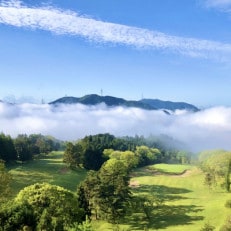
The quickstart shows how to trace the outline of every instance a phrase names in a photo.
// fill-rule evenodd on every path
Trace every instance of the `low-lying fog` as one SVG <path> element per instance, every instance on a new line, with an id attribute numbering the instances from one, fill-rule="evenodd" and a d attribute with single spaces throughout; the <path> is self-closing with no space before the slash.
<path id="1" fill-rule="evenodd" d="M 215 107 L 203 110 L 196 113 L 185 111 L 177 111 L 169 115 L 162 111 L 151 111 L 134 108 L 115 107 L 111 108 L 103 104 L 95 106 L 86 106 L 81 104 L 71 105 L 60 105 L 55 107 L 47 104 L 23 104 L 13 105 L 0 103 L 0 131 L 13 137 L 19 134 L 25 134 L 40 133 L 44 135 L 51 135 L 59 139 L 66 140 L 75 140 L 82 138 L 86 135 L 101 133 L 110 133 L 116 136 L 123 136 L 127 135 L 131 136 L 138 135 L 142 135 L 147 136 L 152 134 L 154 135 L 165 134 L 183 142 L 194 151 L 198 151 L 206 149 L 222 148 L 231 150 L 231 108 L 227 107 Z"/>

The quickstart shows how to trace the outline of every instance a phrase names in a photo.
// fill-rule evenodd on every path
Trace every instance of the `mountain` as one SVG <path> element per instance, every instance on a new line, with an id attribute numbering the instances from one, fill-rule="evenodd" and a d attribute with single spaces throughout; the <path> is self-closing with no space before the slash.
<path id="1" fill-rule="evenodd" d="M 61 104 L 73 104 L 80 103 L 86 105 L 96 105 L 101 103 L 105 103 L 108 106 L 112 106 L 110 107 L 116 106 L 120 106 L 133 107 L 140 108 L 148 110 L 155 110 L 156 108 L 152 106 L 147 104 L 140 101 L 128 101 L 124 99 L 111 96 L 100 96 L 96 94 L 91 94 L 79 98 L 75 97 L 64 97 L 56 100 L 48 104 L 54 105 Z"/>
<path id="2" fill-rule="evenodd" d="M 164 101 L 157 99 L 143 99 L 139 101 L 154 107 L 158 109 L 162 109 L 174 111 L 177 110 L 188 110 L 193 111 L 195 112 L 200 110 L 195 106 L 194 105 L 183 102 L 178 102 Z"/>
<path id="3" fill-rule="evenodd" d="M 176 102 L 178 103 L 167 101 L 163 101 L 155 99 L 143 99 L 138 101 L 134 101 L 126 100 L 122 98 L 119 98 L 111 96 L 100 96 L 96 94 L 89 94 L 91 95 L 86 95 L 82 97 L 65 97 L 61 98 L 49 103 L 49 104 L 53 105 L 64 104 L 75 104 L 80 103 L 86 105 L 96 105 L 101 103 L 105 103 L 108 106 L 112 106 L 110 107 L 117 106 L 134 107 L 149 110 L 158 110 L 160 109 L 165 110 L 169 110 L 173 111 L 179 109 L 184 109 L 194 111 L 198 111 L 199 109 L 193 105 L 187 103 L 181 102 Z"/>

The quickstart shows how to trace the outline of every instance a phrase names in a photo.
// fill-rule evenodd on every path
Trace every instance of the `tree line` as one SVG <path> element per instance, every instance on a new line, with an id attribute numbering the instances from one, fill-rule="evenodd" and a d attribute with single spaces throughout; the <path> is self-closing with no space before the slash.
<path id="1" fill-rule="evenodd" d="M 68 142 L 65 149 L 63 161 L 68 164 L 72 167 L 82 167 L 88 170 L 99 170 L 103 163 L 112 157 L 119 160 L 122 160 L 126 163 L 132 167 L 140 167 L 145 166 L 150 164 L 161 163 L 175 163 L 186 164 L 191 163 L 192 153 L 174 148 L 165 147 L 165 145 L 156 139 L 146 138 L 142 136 L 128 137 L 116 137 L 110 134 L 106 133 L 107 134 L 100 134 L 87 136 L 82 139 L 75 142 Z"/>
<path id="2" fill-rule="evenodd" d="M 35 156 L 43 153 L 46 154 L 52 151 L 56 151 L 61 149 L 64 145 L 63 146 L 64 143 L 51 136 L 46 136 L 39 134 L 33 134 L 29 135 L 23 134 L 18 135 L 17 137 L 13 139 L 12 137 L 1 132 L 0 137 L 0 160 L 7 162 L 19 160 L 17 161 L 26 161 L 30 160 Z"/>

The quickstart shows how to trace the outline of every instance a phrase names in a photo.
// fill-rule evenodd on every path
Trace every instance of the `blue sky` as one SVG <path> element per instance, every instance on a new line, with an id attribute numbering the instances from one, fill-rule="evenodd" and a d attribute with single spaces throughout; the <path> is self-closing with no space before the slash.
<path id="1" fill-rule="evenodd" d="M 231 0 L 103 0 L 65 0 L 33 1 L 0 1 L 0 99 L 11 100 L 31 100 L 39 103 L 42 98 L 47 102 L 57 99 L 66 95 L 79 97 L 88 94 L 94 93 L 99 94 L 102 88 L 104 95 L 111 95 L 128 99 L 138 100 L 142 97 L 176 101 L 186 101 L 200 107 L 205 107 L 221 105 L 230 106 L 231 66 L 231 32 L 230 28 L 231 18 Z"/>

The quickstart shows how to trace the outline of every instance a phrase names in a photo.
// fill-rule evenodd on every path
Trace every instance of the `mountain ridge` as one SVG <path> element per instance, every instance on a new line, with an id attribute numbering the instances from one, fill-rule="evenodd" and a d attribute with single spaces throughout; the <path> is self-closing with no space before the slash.
<path id="1" fill-rule="evenodd" d="M 179 110 L 189 110 L 195 112 L 200 110 L 195 106 L 191 104 L 183 102 L 179 102 L 165 101 L 158 99 L 144 99 L 136 101 L 137 100 L 125 100 L 125 99 L 112 96 L 102 96 L 95 94 L 90 94 L 82 97 L 65 96 L 49 103 L 50 105 L 67 104 L 75 104 L 80 103 L 86 105 L 96 105 L 101 103 L 105 103 L 106 105 L 111 107 L 115 106 L 119 106 L 132 107 L 139 108 L 147 110 L 168 110 L 172 111 Z"/>

